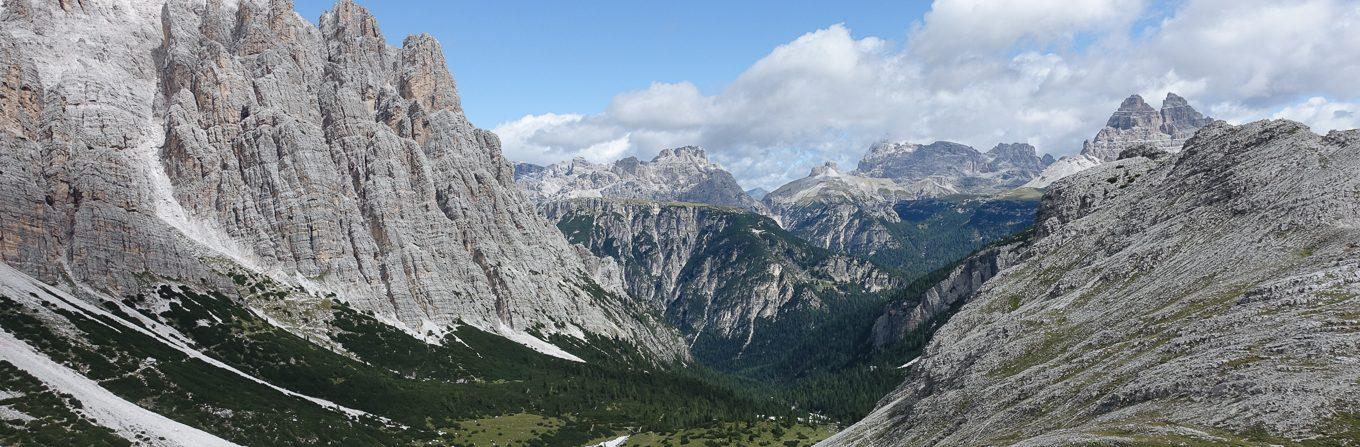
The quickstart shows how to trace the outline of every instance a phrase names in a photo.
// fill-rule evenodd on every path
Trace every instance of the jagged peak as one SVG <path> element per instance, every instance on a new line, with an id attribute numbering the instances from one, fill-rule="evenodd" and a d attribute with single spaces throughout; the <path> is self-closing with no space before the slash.
<path id="1" fill-rule="evenodd" d="M 323 30 L 329 30 L 328 35 L 338 36 L 344 34 L 359 37 L 383 39 L 382 35 L 376 19 L 369 10 L 351 0 L 338 0 L 332 8 L 323 14 L 320 22 Z"/>
<path id="2" fill-rule="evenodd" d="M 820 176 L 837 177 L 841 176 L 841 175 L 838 165 L 835 161 L 827 161 L 823 164 L 815 167 L 810 171 L 809 177 L 816 177 Z"/>
<path id="3" fill-rule="evenodd" d="M 1134 94 L 1125 99 L 1108 120 L 1106 126 L 1118 129 L 1127 129 L 1138 127 L 1156 126 L 1160 118 L 1157 110 L 1148 105 L 1140 95 Z"/>
<path id="4" fill-rule="evenodd" d="M 1162 104 L 1162 109 L 1167 109 L 1165 108 L 1171 107 L 1188 106 L 1188 101 L 1184 98 L 1178 95 L 1173 92 L 1168 92 Z"/>
<path id="5" fill-rule="evenodd" d="M 461 110 L 460 100 L 457 94 L 456 84 L 447 66 L 441 46 L 433 36 L 424 33 L 409 36 L 404 39 L 401 54 L 402 73 L 398 85 L 399 92 L 403 98 L 414 101 L 430 112 L 446 109 Z"/>

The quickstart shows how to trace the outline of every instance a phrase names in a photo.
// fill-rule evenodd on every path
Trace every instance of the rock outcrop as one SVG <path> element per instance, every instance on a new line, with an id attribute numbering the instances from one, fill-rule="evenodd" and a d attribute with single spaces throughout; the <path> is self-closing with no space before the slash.
<path id="1" fill-rule="evenodd" d="M 993 278 L 1001 271 L 1020 262 L 1025 252 L 1025 241 L 1016 241 L 987 247 L 963 260 L 942 280 L 919 295 L 890 303 L 874 323 L 871 339 L 875 348 L 882 349 L 913 336 L 922 334 L 929 326 L 937 323 L 954 309 L 979 292 L 983 284 Z"/>
<path id="2" fill-rule="evenodd" d="M 520 186 L 530 198 L 540 203 L 566 199 L 600 197 L 650 200 L 672 202 L 689 202 L 736 207 L 758 212 L 765 212 L 762 204 L 745 193 L 730 173 L 708 160 L 703 148 L 689 146 L 673 149 L 664 149 L 650 161 L 643 161 L 631 156 L 606 165 L 596 164 L 580 158 L 554 164 L 540 170 L 526 169 L 517 179 Z"/>
<path id="3" fill-rule="evenodd" d="M 461 321 L 493 331 L 518 333 L 535 328 L 577 336 L 589 333 L 632 341 L 666 357 L 683 356 L 677 337 L 634 320 L 628 300 L 594 296 L 581 260 L 515 187 L 512 166 L 502 156 L 496 136 L 472 126 L 464 116 L 440 46 L 429 36 L 411 36 L 399 48 L 387 45 L 372 14 L 348 0 L 341 1 L 314 26 L 299 17 L 288 0 L 225 2 L 150 1 L 58 3 L 18 0 L 6 2 L 0 32 L 0 146 L 0 259 L 39 279 L 123 295 L 138 293 L 150 279 L 199 283 L 233 291 L 223 273 L 238 268 L 264 272 L 281 280 L 329 293 L 415 333 Z"/>
<path id="4" fill-rule="evenodd" d="M 1064 177 L 1103 163 L 1117 160 L 1122 152 L 1133 147 L 1146 146 L 1168 152 L 1179 151 L 1187 139 L 1199 129 L 1214 121 L 1192 108 L 1185 99 L 1173 93 L 1167 93 L 1160 110 L 1154 109 L 1138 95 L 1133 95 L 1124 100 L 1116 111 L 1092 140 L 1084 141 L 1081 154 L 1061 158 L 1024 186 L 1036 188 L 1043 188 Z"/>
<path id="5" fill-rule="evenodd" d="M 853 174 L 868 177 L 890 179 L 902 184 L 912 184 L 928 180 L 951 192 L 975 194 L 994 193 L 1019 187 L 1036 176 L 1053 161 L 1051 157 L 1040 157 L 1032 146 L 1022 143 L 1000 144 L 985 153 L 966 145 L 944 141 L 939 141 L 926 145 L 906 143 L 876 143 L 859 163 Z"/>
<path id="6" fill-rule="evenodd" d="M 1294 444 L 1344 445 L 1355 437 L 1360 389 L 1360 365 L 1354 358 L 1360 335 L 1360 176 L 1360 130 L 1316 135 L 1300 124 L 1287 121 L 1262 121 L 1239 126 L 1213 122 L 1187 141 L 1182 152 L 1151 159 L 1140 155 L 1109 162 L 1057 182 L 1044 196 L 1034 238 L 1024 259 L 987 281 L 936 334 L 899 389 L 885 398 L 869 417 L 820 444 L 829 446 L 942 445 L 1065 445 Z"/>
<path id="7" fill-rule="evenodd" d="M 543 204 L 543 212 L 571 241 L 588 248 L 591 253 L 617 263 L 628 293 L 663 311 L 695 348 L 696 356 L 709 363 L 731 362 L 731 358 L 703 358 L 703 352 L 718 352 L 725 356 L 741 356 L 751 340 L 793 335 L 760 332 L 787 314 L 822 308 L 855 293 L 874 293 L 902 286 L 899 278 L 867 261 L 815 247 L 782 230 L 772 219 L 734 208 L 688 203 L 596 198 L 556 201 Z"/>
<path id="8" fill-rule="evenodd" d="M 808 177 L 791 182 L 765 196 L 765 203 L 786 229 L 818 246 L 867 258 L 914 273 L 925 273 L 952 262 L 992 240 L 1022 229 L 1029 224 L 1038 196 L 1023 191 L 987 196 L 955 195 L 954 185 L 944 183 L 936 177 L 909 182 L 839 172 L 835 163 L 829 162 L 812 170 Z M 1006 148 L 995 151 L 1002 156 L 988 162 L 1011 166 L 1013 158 L 1004 157 Z"/>
<path id="9" fill-rule="evenodd" d="M 1160 110 L 1153 109 L 1138 94 L 1126 98 L 1093 140 L 1085 142 L 1081 153 L 1106 162 L 1117 160 L 1120 152 L 1134 145 L 1149 145 L 1169 151 L 1178 151 L 1187 139 L 1199 129 L 1212 121 L 1191 107 L 1185 99 L 1173 93 L 1168 93 Z"/>

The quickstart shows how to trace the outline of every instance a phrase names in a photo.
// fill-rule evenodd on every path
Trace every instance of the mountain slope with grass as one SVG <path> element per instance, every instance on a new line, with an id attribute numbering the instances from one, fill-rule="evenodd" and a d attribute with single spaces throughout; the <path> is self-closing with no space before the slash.
<path id="1" fill-rule="evenodd" d="M 1194 135 L 1179 153 L 1151 158 L 1138 156 L 1114 160 L 1056 183 L 1045 193 L 1035 233 L 1019 257 L 983 283 L 936 333 L 922 356 L 908 368 L 907 380 L 868 417 L 820 445 L 1345 445 L 1360 436 L 1356 403 L 1360 393 L 1360 368 L 1353 357 L 1360 335 L 1360 239 L 1360 131 L 1316 135 L 1300 123 L 1264 121 L 1237 126 L 1214 122 Z"/>

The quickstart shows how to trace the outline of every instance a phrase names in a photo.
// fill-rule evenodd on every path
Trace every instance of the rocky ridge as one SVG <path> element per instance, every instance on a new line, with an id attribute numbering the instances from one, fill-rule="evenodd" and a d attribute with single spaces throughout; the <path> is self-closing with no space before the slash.
<path id="1" fill-rule="evenodd" d="M 930 144 L 892 143 L 876 143 L 860 161 L 854 174 L 867 177 L 890 179 L 905 185 L 928 180 L 951 192 L 975 194 L 994 193 L 1018 187 L 1037 175 L 1054 160 L 1049 156 L 1039 157 L 1034 147 L 1024 143 L 1000 144 L 985 153 L 966 145 L 944 141 L 938 141 Z"/>
<path id="2" fill-rule="evenodd" d="M 1111 445 L 1339 443 L 1355 437 L 1360 370 L 1353 358 L 1360 335 L 1360 182 L 1353 174 L 1360 166 L 1360 131 L 1316 134 L 1294 121 L 1262 121 L 1239 126 L 1213 122 L 1187 141 L 1182 152 L 1151 158 L 1136 156 L 1103 164 L 1055 183 L 1044 197 L 1034 238 L 1020 260 L 981 285 L 957 314 L 941 327 L 902 385 L 867 418 L 819 445 Z"/>
<path id="3" fill-rule="evenodd" d="M 0 142 L 0 260 L 41 280 L 121 297 L 162 281 L 190 282 L 232 292 L 228 271 L 262 271 L 280 280 L 329 293 L 411 332 L 426 335 L 458 321 L 521 338 L 530 330 L 579 336 L 594 334 L 631 341 L 669 359 L 685 355 L 674 333 L 636 318 L 626 299 L 595 293 L 581 260 L 515 188 L 512 167 L 500 154 L 498 138 L 467 123 L 437 41 L 425 35 L 407 37 L 400 48 L 387 45 L 373 16 L 349 0 L 341 1 L 315 25 L 300 19 L 288 1 L 205 2 L 45 2 L 14 0 L 5 3 L 0 41 L 0 104 Z"/>
<path id="4" fill-rule="evenodd" d="M 1024 186 L 1042 188 L 1062 178 L 1088 168 L 1118 159 L 1121 152 L 1134 146 L 1149 146 L 1169 152 L 1179 151 L 1187 139 L 1199 129 L 1214 121 L 1196 110 L 1183 98 L 1173 93 L 1168 93 L 1160 109 L 1154 109 L 1136 94 L 1125 99 L 1094 138 L 1083 143 L 1083 148 L 1079 155 L 1062 158 Z"/>
<path id="5" fill-rule="evenodd" d="M 661 150 L 651 161 L 642 161 L 635 157 L 628 157 L 609 164 L 595 164 L 581 158 L 561 162 L 539 169 L 526 167 L 516 179 L 521 189 L 533 200 L 542 203 L 565 199 L 599 197 L 642 199 L 669 202 L 691 202 L 742 208 L 751 211 L 764 212 L 763 205 L 745 193 L 732 175 L 708 159 L 704 149 L 692 146 Z"/>
<path id="6" fill-rule="evenodd" d="M 814 247 L 790 235 L 769 218 L 738 209 L 688 203 L 617 199 L 593 198 L 549 202 L 542 206 L 543 213 L 573 242 L 588 248 L 591 253 L 618 264 L 606 270 L 619 272 L 629 294 L 662 311 L 695 348 L 697 356 L 712 363 L 731 362 L 723 356 L 741 356 L 753 339 L 780 335 L 760 332 L 761 328 L 791 312 L 819 309 L 855 293 L 875 293 L 902 286 L 898 277 L 864 260 Z M 720 351 L 724 354 L 708 360 L 698 353 Z"/>

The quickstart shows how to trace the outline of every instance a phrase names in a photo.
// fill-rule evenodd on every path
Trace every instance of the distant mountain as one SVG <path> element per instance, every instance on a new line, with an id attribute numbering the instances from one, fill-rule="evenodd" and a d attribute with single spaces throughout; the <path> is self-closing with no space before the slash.
<path id="1" fill-rule="evenodd" d="M 530 163 L 518 162 L 513 162 L 514 178 L 518 180 L 524 177 L 540 173 L 546 170 L 545 166 Z"/>
<path id="2" fill-rule="evenodd" d="M 871 415 L 819 446 L 1123 445 L 1346 445 L 1358 438 L 1360 367 L 1353 354 L 1360 339 L 1360 209 L 1356 203 L 1360 184 L 1360 132 L 1354 130 L 1317 135 L 1299 123 L 1281 120 L 1233 126 L 1217 121 L 1198 131 L 1177 154 L 1153 148 L 1119 151 L 1124 155 L 1060 181 L 1045 193 L 1034 233 L 1026 239 L 979 253 L 920 298 L 892 306 L 878 328 L 890 339 L 920 327 L 924 314 L 957 310 L 937 331 L 918 359 L 902 358 L 908 377 Z"/>
<path id="3" fill-rule="evenodd" d="M 994 193 L 1018 187 L 1036 176 L 1053 161 L 1051 157 L 1040 157 L 1032 146 L 1022 143 L 1000 144 L 985 153 L 965 145 L 944 141 L 938 141 L 927 145 L 904 143 L 879 143 L 874 145 L 858 164 L 855 175 L 893 180 L 901 184 L 913 184 L 924 181 L 929 181 L 950 192 L 976 194 Z"/>
<path id="4" fill-rule="evenodd" d="M 899 276 L 868 261 L 815 246 L 782 229 L 768 217 L 736 209 L 701 204 L 620 199 L 592 198 L 554 201 L 543 205 L 544 214 L 573 242 L 588 248 L 590 252 L 617 264 L 621 282 L 629 294 L 664 312 L 666 320 L 680 329 L 697 360 L 722 370 L 737 371 L 754 368 L 746 374 L 792 377 L 801 372 L 800 368 L 776 367 L 769 363 L 783 361 L 789 353 L 787 341 L 802 339 L 810 328 L 785 323 L 788 318 L 804 318 L 808 313 L 827 312 L 862 302 L 881 302 L 881 293 L 904 285 Z M 847 349 L 851 347 L 823 343 L 822 350 Z"/>
<path id="5" fill-rule="evenodd" d="M 1030 221 L 1038 196 L 1025 193 L 1003 193 L 1031 179 L 1053 160 L 1049 157 L 1039 157 L 1028 144 L 1002 144 L 985 153 L 957 143 L 938 142 L 930 144 L 876 143 L 853 172 L 842 172 L 833 161 L 812 169 L 808 176 L 788 183 L 765 196 L 764 203 L 787 230 L 822 247 L 867 258 L 914 273 L 924 273 L 963 256 L 990 240 L 1024 228 Z M 931 222 L 929 232 L 903 219 L 901 211 L 936 202 L 956 203 L 958 207 L 947 206 L 936 209 L 943 214 L 928 216 L 913 211 L 913 218 Z M 976 219 L 951 220 L 977 211 Z M 948 221 L 962 226 L 935 225 Z"/>
<path id="6" fill-rule="evenodd" d="M 746 190 L 747 195 L 758 201 L 760 201 L 770 192 L 762 187 L 758 187 Z"/>
<path id="7" fill-rule="evenodd" d="M 1213 121 L 1192 108 L 1185 99 L 1173 93 L 1167 93 L 1160 110 L 1154 109 L 1138 95 L 1132 95 L 1123 101 L 1094 139 L 1086 141 L 1080 154 L 1060 159 L 1024 186 L 1038 188 L 1045 187 L 1062 178 L 1100 164 L 1116 160 L 1124 150 L 1139 146 L 1148 146 L 1171 152 L 1179 151 L 1186 140 L 1198 130 Z"/>
<path id="8" fill-rule="evenodd" d="M 763 211 L 764 207 L 744 191 L 729 172 L 708 160 L 704 149 L 692 146 L 663 150 L 650 161 L 642 161 L 633 156 L 607 164 L 596 164 L 580 158 L 554 164 L 541 169 L 529 166 L 519 170 L 516 179 L 519 186 L 532 200 L 542 203 L 566 199 L 600 197 L 652 200 L 670 202 L 692 202 L 735 207 L 753 211 Z"/>

